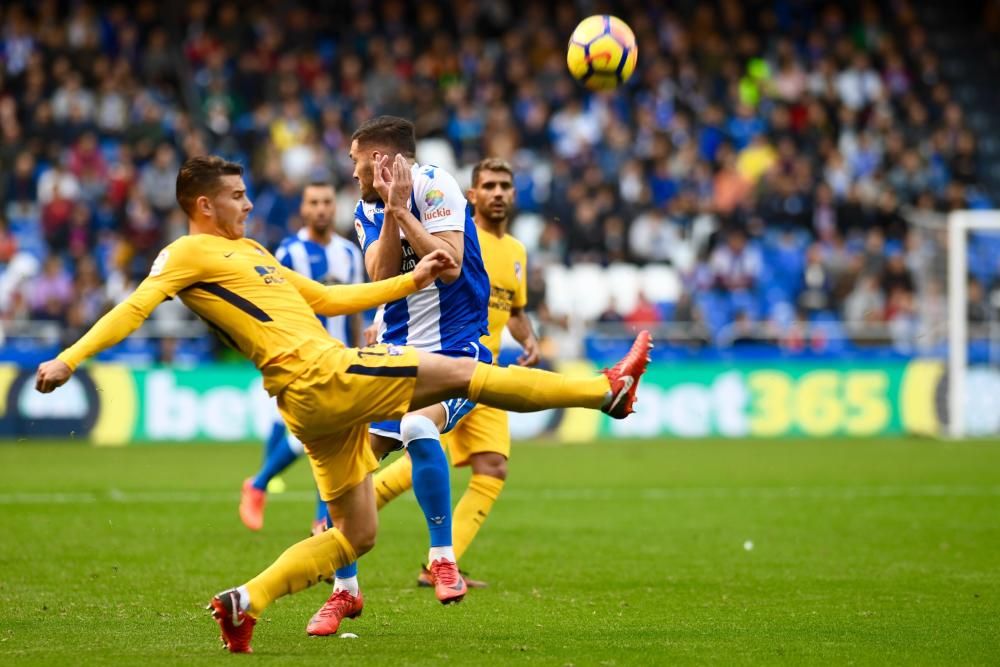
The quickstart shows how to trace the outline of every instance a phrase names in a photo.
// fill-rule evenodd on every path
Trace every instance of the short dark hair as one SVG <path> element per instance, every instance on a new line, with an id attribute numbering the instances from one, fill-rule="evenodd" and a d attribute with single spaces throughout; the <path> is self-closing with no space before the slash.
<path id="1" fill-rule="evenodd" d="M 217 156 L 198 156 L 187 159 L 179 169 L 176 182 L 176 198 L 180 206 L 189 217 L 193 214 L 194 204 L 199 196 L 214 196 L 219 190 L 221 177 L 229 175 L 243 176 L 244 170 L 241 164 L 229 161 Z"/>
<path id="2" fill-rule="evenodd" d="M 330 188 L 336 190 L 336 189 L 332 182 L 323 180 L 314 180 L 304 184 L 303 191 L 307 188 L 315 187 L 316 188 Z"/>
<path id="3" fill-rule="evenodd" d="M 471 176 L 471 183 L 474 188 L 477 185 L 480 173 L 483 171 L 492 171 L 505 172 L 510 175 L 512 179 L 514 174 L 511 166 L 508 161 L 498 157 L 487 157 L 478 162 L 473 168 Z"/>
<path id="4" fill-rule="evenodd" d="M 413 123 L 406 119 L 394 116 L 384 115 L 369 119 L 363 123 L 356 129 L 351 138 L 352 142 L 356 141 L 360 144 L 376 144 L 393 150 L 410 158 L 415 157 L 416 146 L 415 131 Z"/>

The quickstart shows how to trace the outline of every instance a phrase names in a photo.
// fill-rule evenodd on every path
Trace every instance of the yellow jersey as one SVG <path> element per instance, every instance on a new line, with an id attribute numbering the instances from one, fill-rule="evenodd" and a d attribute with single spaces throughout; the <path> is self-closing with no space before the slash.
<path id="1" fill-rule="evenodd" d="M 478 234 L 483 262 L 490 281 L 490 294 L 488 308 L 488 335 L 481 337 L 481 342 L 491 350 L 495 361 L 499 355 L 502 332 L 509 320 L 512 308 L 523 308 L 526 303 L 526 274 L 527 266 L 526 251 L 524 245 L 511 235 L 505 234 L 502 238 L 480 228 Z"/>
<path id="2" fill-rule="evenodd" d="M 164 299 L 178 297 L 227 344 L 252 361 L 262 373 L 266 390 L 273 396 L 310 367 L 321 354 L 333 347 L 344 347 L 343 343 L 331 338 L 315 315 L 337 316 L 358 312 L 408 295 L 417 290 L 411 272 L 379 283 L 325 286 L 284 267 L 258 242 L 244 238 L 234 240 L 208 234 L 182 236 L 166 247 L 155 260 L 148 276 L 127 299 L 98 321 L 90 331 L 58 357 L 73 369 L 85 359 L 123 339 L 140 325 Z"/>

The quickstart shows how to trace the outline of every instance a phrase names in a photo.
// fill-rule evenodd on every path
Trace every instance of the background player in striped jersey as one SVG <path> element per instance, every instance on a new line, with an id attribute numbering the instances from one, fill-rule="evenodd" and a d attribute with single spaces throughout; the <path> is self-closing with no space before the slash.
<path id="1" fill-rule="evenodd" d="M 538 341 L 525 311 L 527 259 L 525 246 L 507 232 L 514 200 L 513 171 L 507 161 L 497 158 L 487 158 L 478 163 L 472 171 L 472 184 L 466 195 L 474 213 L 483 258 L 491 286 L 488 315 L 490 332 L 482 340 L 497 360 L 500 351 L 502 333 L 505 326 L 524 349 L 517 363 L 533 367 L 539 360 Z M 460 560 L 490 512 L 504 485 L 510 453 L 510 432 L 507 412 L 478 404 L 443 440 L 454 466 L 471 466 L 472 472 L 468 487 L 454 510 L 453 522 L 454 552 Z M 377 473 L 374 481 L 379 509 L 412 486 L 412 463 L 405 455 Z M 424 567 L 417 580 L 422 585 L 431 585 L 430 573 Z M 472 587 L 486 585 L 465 577 L 466 583 Z"/>
<path id="2" fill-rule="evenodd" d="M 417 349 L 451 357 L 467 357 L 489 363 L 493 355 L 479 340 L 487 331 L 487 307 L 489 283 L 482 261 L 475 224 L 467 211 L 465 195 L 452 175 L 439 168 L 415 163 L 416 142 L 412 123 L 402 118 L 381 115 L 362 124 L 352 136 L 351 156 L 362 195 L 355 213 L 355 223 L 369 275 L 376 281 L 411 272 L 419 259 L 436 250 L 444 250 L 455 260 L 456 268 L 446 271 L 440 278 L 418 292 L 385 305 L 378 340 L 382 343 L 411 346 Z M 436 404 L 408 414 L 398 421 L 372 423 L 372 449 L 378 458 L 405 445 L 412 461 L 413 488 L 428 525 L 430 544 L 427 561 L 438 599 L 445 604 L 462 600 L 468 588 L 459 573 L 452 543 L 452 514 L 449 467 L 439 439 L 475 406 L 470 400 L 458 399 Z M 337 570 L 333 594 L 308 623 L 307 630 L 312 635 L 336 634 L 342 619 L 360 614 L 363 604 L 355 563 Z M 410 205 L 385 209 L 391 183 L 394 187 L 397 172 L 405 181 Z"/>
<path id="3" fill-rule="evenodd" d="M 336 234 L 334 227 L 335 205 L 335 192 L 332 184 L 319 182 L 307 185 L 303 192 L 299 211 L 304 226 L 295 234 L 285 239 L 274 255 L 282 265 L 318 282 L 325 284 L 352 284 L 364 282 L 364 274 L 361 252 L 354 243 Z M 277 409 L 277 401 L 271 401 L 274 405 L 274 422 L 260 470 L 243 483 L 239 513 L 241 520 L 251 530 L 261 530 L 268 484 L 303 453 L 303 446 L 300 440 L 289 433 Z M 361 314 L 326 318 L 318 316 L 331 336 L 349 346 L 361 346 Z M 329 520 L 326 504 L 318 499 L 313 531 L 325 529 Z"/>

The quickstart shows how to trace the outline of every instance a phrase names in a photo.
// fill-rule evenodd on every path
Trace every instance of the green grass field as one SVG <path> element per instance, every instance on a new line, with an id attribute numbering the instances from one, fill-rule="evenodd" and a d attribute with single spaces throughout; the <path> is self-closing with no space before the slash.
<path id="1" fill-rule="evenodd" d="M 379 546 L 361 561 L 366 613 L 341 627 L 360 636 L 357 640 L 307 638 L 304 624 L 329 593 L 324 585 L 278 601 L 257 627 L 254 657 L 224 655 L 204 605 L 214 592 L 248 579 L 307 531 L 312 511 L 307 465 L 302 461 L 287 478 L 289 492 L 272 497 L 264 531 L 251 535 L 235 516 L 239 483 L 258 461 L 259 447 L 220 446 L 134 447 L 107 451 L 71 444 L 25 443 L 0 447 L 0 662 L 11 664 L 216 664 L 221 660 L 260 664 L 471 664 L 620 665 L 698 663 L 745 664 L 998 664 L 1000 656 L 1000 442 L 949 444 L 913 440 L 830 442 L 779 441 L 610 443 L 568 447 L 516 445 L 508 487 L 462 565 L 492 586 L 471 592 L 462 604 L 444 608 L 413 581 L 427 542 L 422 517 L 410 495 L 383 510 Z M 467 474 L 455 475 L 456 500 Z"/>

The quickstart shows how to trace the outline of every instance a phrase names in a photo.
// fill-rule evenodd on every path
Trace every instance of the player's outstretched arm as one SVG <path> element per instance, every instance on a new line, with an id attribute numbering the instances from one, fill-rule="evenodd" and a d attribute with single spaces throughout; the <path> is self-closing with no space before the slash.
<path id="1" fill-rule="evenodd" d="M 92 328 L 73 345 L 58 355 L 56 359 L 41 363 L 36 374 L 36 390 L 42 393 L 50 393 L 67 381 L 80 363 L 103 350 L 115 345 L 136 330 L 164 299 L 166 295 L 158 288 L 144 281 L 127 299 L 110 311 L 94 324 Z"/>
<path id="2" fill-rule="evenodd" d="M 289 270 L 283 270 L 282 276 L 294 285 L 309 305 L 317 314 L 327 316 L 347 315 L 363 311 L 402 298 L 427 286 L 443 273 L 455 267 L 454 260 L 444 251 L 434 251 L 420 260 L 412 272 L 385 280 L 362 284 L 325 286 Z"/>

